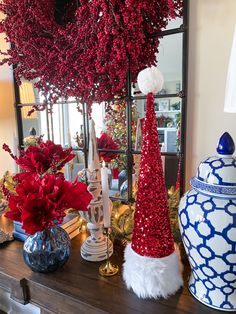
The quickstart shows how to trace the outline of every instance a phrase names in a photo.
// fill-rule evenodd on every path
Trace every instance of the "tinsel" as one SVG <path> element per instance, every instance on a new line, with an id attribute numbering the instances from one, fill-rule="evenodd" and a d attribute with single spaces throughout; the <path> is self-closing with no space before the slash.
<path id="1" fill-rule="evenodd" d="M 5 58 L 2 63 L 14 64 L 16 76 L 19 82 L 22 78 L 34 81 L 35 87 L 39 88 L 50 102 L 56 102 L 59 97 L 76 97 L 82 102 L 87 102 L 90 106 L 93 101 L 99 102 L 106 101 L 117 95 L 125 95 L 126 77 L 129 67 L 129 61 L 132 74 L 132 82 L 136 81 L 137 74 L 141 69 L 156 63 L 156 55 L 158 51 L 159 39 L 153 34 L 162 30 L 167 26 L 168 20 L 182 14 L 182 0 L 144 0 L 140 1 L 134 0 L 79 0 L 80 5 L 76 8 L 76 0 L 67 1 L 67 5 L 63 8 L 64 16 L 59 16 L 57 8 L 57 1 L 53 0 L 3 0 L 0 9 L 5 15 L 5 19 L 0 22 L 0 31 L 5 32 L 7 41 L 11 42 L 11 47 L 5 54 Z"/>
<path id="2" fill-rule="evenodd" d="M 156 122 L 156 117 L 154 109 L 154 101 L 153 94 L 149 93 L 147 96 L 147 109 L 143 133 L 142 152 L 140 166 L 140 171 L 138 185 L 137 201 L 136 206 L 134 228 L 132 238 L 132 249 L 140 255 L 159 258 L 167 256 L 174 252 L 174 242 L 171 230 L 168 208 L 167 194 L 165 185 L 160 151 L 158 138 L 158 134 Z"/>

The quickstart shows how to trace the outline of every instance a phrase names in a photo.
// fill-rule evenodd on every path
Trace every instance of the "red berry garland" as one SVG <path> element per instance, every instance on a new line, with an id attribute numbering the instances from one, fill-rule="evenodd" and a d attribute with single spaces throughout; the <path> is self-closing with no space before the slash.
<path id="1" fill-rule="evenodd" d="M 182 0 L 81 0 L 79 8 L 75 9 L 75 1 L 69 1 L 60 25 L 55 18 L 56 0 L 23 0 L 19 1 L 11 0 L 3 0 L 0 9 L 7 16 L 0 24 L 0 31 L 4 31 L 12 45 L 6 54 L 3 63 L 16 64 L 15 74 L 18 80 L 22 78 L 29 80 L 35 80 L 35 84 L 51 102 L 55 102 L 58 97 L 67 97 L 72 96 L 77 97 L 81 101 L 90 104 L 95 101 L 100 102 L 108 100 L 117 95 L 125 95 L 126 76 L 129 66 L 129 59 L 132 73 L 132 81 L 135 83 L 138 72 L 147 66 L 155 64 L 155 54 L 158 50 L 159 41 L 157 37 L 151 38 L 152 34 L 166 27 L 169 19 L 182 14 Z"/>

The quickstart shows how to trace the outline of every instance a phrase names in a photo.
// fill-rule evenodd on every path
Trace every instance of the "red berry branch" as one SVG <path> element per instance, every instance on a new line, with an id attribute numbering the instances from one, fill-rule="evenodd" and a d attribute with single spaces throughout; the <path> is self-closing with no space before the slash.
<path id="1" fill-rule="evenodd" d="M 0 9 L 7 16 L 0 24 L 0 31 L 5 31 L 7 41 L 11 42 L 11 47 L 5 54 L 5 59 L 1 62 L 16 65 L 15 73 L 19 82 L 23 78 L 35 81 L 35 87 L 39 88 L 50 102 L 54 102 L 60 97 L 76 97 L 81 101 L 90 104 L 95 101 L 100 102 L 108 100 L 117 95 L 125 95 L 126 76 L 129 66 L 129 59 L 132 73 L 132 81 L 135 82 L 138 72 L 144 68 L 155 64 L 155 53 L 158 52 L 159 38 L 151 38 L 152 34 L 160 31 L 166 27 L 168 20 L 182 14 L 182 0 L 101 0 L 81 0 L 79 8 L 75 8 L 75 1 L 69 1 L 64 11 L 64 15 L 59 23 L 56 17 L 56 0 L 23 0 L 19 1 L 11 0 L 3 0 Z"/>

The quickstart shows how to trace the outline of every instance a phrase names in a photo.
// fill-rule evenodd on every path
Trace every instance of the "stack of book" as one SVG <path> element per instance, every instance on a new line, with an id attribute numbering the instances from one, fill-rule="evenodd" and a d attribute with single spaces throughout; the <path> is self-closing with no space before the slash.
<path id="1" fill-rule="evenodd" d="M 72 214 L 67 214 L 64 219 L 62 224 L 59 226 L 61 227 L 67 232 L 70 238 L 71 239 L 72 239 L 80 233 L 81 229 L 81 224 L 80 217 L 76 214 L 74 214 L 70 213 Z M 13 234 L 14 238 L 21 241 L 25 241 L 28 236 L 22 228 L 22 223 L 14 221 L 14 229 Z"/>

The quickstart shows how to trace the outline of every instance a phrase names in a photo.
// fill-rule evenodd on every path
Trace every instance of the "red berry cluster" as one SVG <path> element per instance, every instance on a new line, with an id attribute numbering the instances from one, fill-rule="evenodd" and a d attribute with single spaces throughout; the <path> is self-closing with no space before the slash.
<path id="1" fill-rule="evenodd" d="M 168 20 L 182 14 L 183 0 L 88 0 L 81 0 L 79 7 L 75 7 L 75 2 L 71 0 L 64 13 L 63 23 L 58 23 L 55 18 L 56 0 L 23 0 L 19 1 L 11 0 L 3 0 L 0 9 L 7 16 L 0 24 L 0 31 L 5 31 L 7 40 L 11 43 L 11 47 L 6 53 L 2 63 L 14 64 L 16 68 L 15 73 L 18 80 L 22 78 L 35 81 L 35 87 L 40 89 L 50 102 L 54 102 L 60 97 L 76 97 L 81 101 L 90 104 L 95 101 L 100 102 L 111 99 L 116 95 L 125 95 L 126 75 L 129 68 L 129 60 L 132 74 L 132 81 L 135 82 L 138 72 L 147 66 L 155 64 L 155 55 L 158 51 L 159 39 L 151 35 L 167 27 Z"/>

